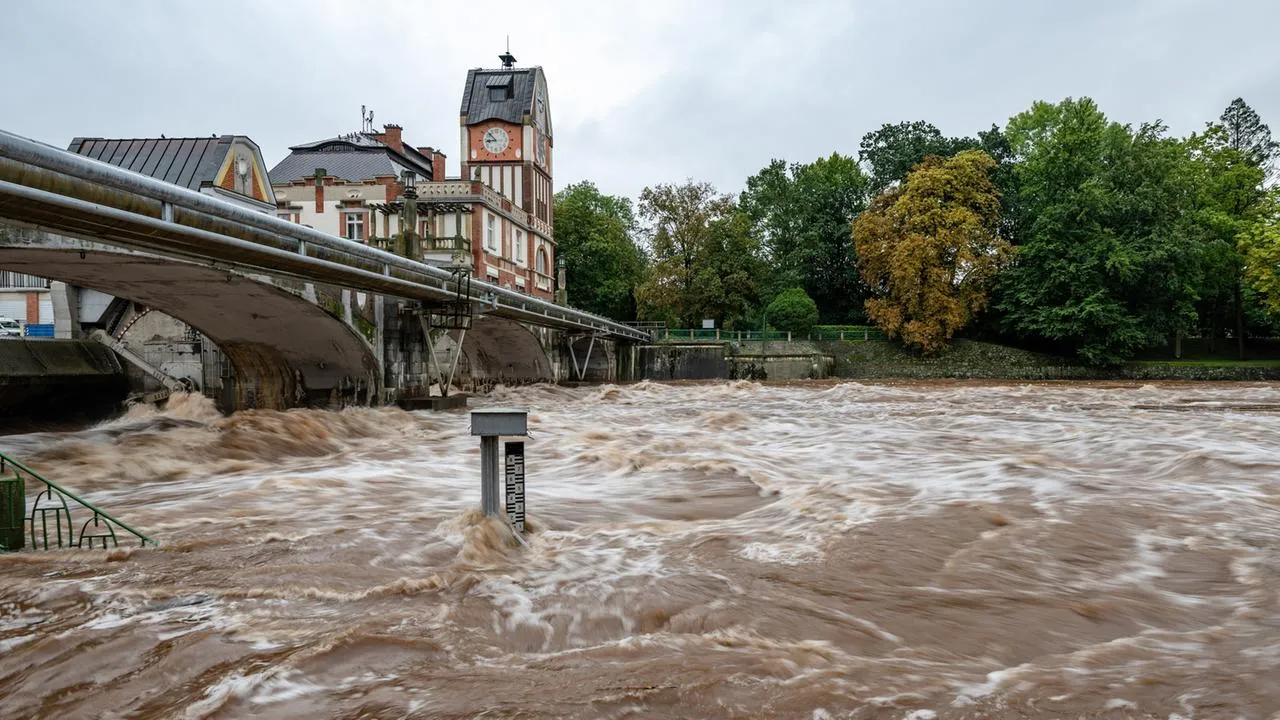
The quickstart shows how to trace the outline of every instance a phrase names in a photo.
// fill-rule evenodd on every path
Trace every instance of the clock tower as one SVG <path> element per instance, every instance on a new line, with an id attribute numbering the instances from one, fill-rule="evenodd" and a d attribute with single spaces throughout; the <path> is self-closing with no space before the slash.
<path id="1" fill-rule="evenodd" d="M 501 256 L 520 262 L 549 278 L 554 272 L 552 221 L 553 201 L 553 135 L 545 76 L 541 67 L 516 68 L 516 59 L 508 52 L 500 56 L 502 67 L 495 69 L 473 69 L 468 72 L 461 108 L 461 167 L 463 180 L 482 182 L 502 197 L 502 205 L 515 210 L 503 218 Z M 487 227 L 481 227 L 481 234 L 487 233 Z M 486 253 L 494 247 L 485 245 Z M 511 244 L 525 244 L 522 249 Z"/>

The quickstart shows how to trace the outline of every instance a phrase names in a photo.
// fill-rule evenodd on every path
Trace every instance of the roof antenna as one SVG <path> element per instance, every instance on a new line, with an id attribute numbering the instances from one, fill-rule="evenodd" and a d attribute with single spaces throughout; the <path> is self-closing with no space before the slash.
<path id="1" fill-rule="evenodd" d="M 502 62 L 503 68 L 511 69 L 517 60 L 510 52 L 509 34 L 507 37 L 507 45 L 506 52 L 498 57 Z"/>

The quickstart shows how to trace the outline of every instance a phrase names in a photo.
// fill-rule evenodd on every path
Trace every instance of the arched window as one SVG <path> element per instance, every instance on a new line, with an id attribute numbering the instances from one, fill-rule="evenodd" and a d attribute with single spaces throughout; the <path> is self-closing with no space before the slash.
<path id="1" fill-rule="evenodd" d="M 540 248 L 537 253 L 536 260 L 536 271 L 543 274 L 547 274 L 547 257 L 544 249 Z"/>

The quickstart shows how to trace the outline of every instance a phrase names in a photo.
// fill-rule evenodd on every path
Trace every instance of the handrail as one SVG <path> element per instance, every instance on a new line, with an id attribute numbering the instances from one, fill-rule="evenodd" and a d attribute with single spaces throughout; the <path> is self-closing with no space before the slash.
<path id="1" fill-rule="evenodd" d="M 100 517 L 127 531 L 139 539 L 143 548 L 149 543 L 153 546 L 159 546 L 156 541 L 93 504 L 58 484 L 46 478 L 19 461 L 5 454 L 0 451 L 0 475 L 4 470 L 6 464 L 10 465 L 51 488 L 64 496 L 73 500 L 81 506 L 94 512 L 95 516 L 90 522 Z M 73 527 L 68 527 L 68 545 L 74 544 Z M 33 519 L 36 511 L 39 507 L 33 507 L 32 514 Z M 31 530 L 34 544 L 34 524 Z M 91 544 L 93 539 L 102 536 L 91 536 Z M 61 544 L 61 536 L 59 532 L 59 544 Z M 114 532 L 110 536 L 114 541 Z M 48 543 L 46 536 L 45 542 L 46 548 Z M 82 533 L 81 543 L 84 537 Z"/>

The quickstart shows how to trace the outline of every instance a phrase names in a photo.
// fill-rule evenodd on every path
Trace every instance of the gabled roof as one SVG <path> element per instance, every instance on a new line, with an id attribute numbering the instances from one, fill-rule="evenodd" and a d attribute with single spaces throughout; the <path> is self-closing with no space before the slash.
<path id="1" fill-rule="evenodd" d="M 228 152 L 236 140 L 242 140 L 257 149 L 257 145 L 245 136 L 224 135 L 212 137 L 188 138 L 167 138 L 113 139 L 76 137 L 67 150 L 123 168 L 195 190 L 214 182 Z"/>
<path id="2" fill-rule="evenodd" d="M 533 114 L 535 92 L 541 68 L 536 66 L 527 68 L 469 69 L 462 100 L 461 113 L 467 125 L 495 119 L 520 124 L 525 116 Z M 511 87 L 510 98 L 499 101 L 490 101 L 488 88 L 500 86 L 509 81 Z"/>

